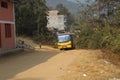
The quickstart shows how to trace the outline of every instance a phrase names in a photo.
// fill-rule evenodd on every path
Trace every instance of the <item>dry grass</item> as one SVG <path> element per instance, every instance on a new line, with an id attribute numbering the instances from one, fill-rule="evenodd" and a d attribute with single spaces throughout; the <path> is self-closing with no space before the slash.
<path id="1" fill-rule="evenodd" d="M 114 64 L 120 66 L 120 53 L 118 54 L 108 52 L 110 51 L 101 50 L 102 52 L 100 56 L 97 57 L 101 59 L 107 59 L 105 60 L 109 61 Z"/>
<path id="2" fill-rule="evenodd" d="M 112 59 L 112 56 L 113 54 L 109 55 L 111 54 L 106 54 L 104 53 L 100 50 L 79 50 L 75 52 L 79 53 L 81 54 L 77 57 L 77 58 L 70 66 L 66 72 L 66 74 L 67 75 L 63 76 L 63 80 L 107 80 L 111 79 L 116 78 L 120 79 L 120 66 L 118 65 L 116 65 L 111 62 L 112 60 L 113 59 L 116 61 L 119 61 L 119 57 L 118 56 L 114 54 L 114 57 Z M 108 61 L 107 62 L 107 57 L 110 60 Z"/>

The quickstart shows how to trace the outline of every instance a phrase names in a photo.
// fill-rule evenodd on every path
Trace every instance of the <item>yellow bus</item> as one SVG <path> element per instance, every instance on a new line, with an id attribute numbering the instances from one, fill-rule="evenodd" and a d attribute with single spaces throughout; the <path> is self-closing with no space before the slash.
<path id="1" fill-rule="evenodd" d="M 75 38 L 74 34 L 68 33 L 70 34 L 59 34 L 58 37 L 58 44 L 57 42 L 58 49 L 62 49 L 60 50 L 70 48 L 75 48 L 75 41 L 74 43 Z"/>

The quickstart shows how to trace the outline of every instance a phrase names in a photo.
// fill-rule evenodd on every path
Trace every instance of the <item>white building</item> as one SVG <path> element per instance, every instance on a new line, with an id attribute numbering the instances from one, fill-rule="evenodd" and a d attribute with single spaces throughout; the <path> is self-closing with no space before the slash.
<path id="1" fill-rule="evenodd" d="M 51 10 L 53 11 L 49 11 L 49 14 L 47 18 L 48 18 L 48 22 L 47 27 L 50 31 L 51 30 L 57 29 L 59 31 L 65 31 L 66 27 L 65 22 L 66 24 L 66 20 L 64 15 L 59 15 L 59 11 L 55 10 Z"/>

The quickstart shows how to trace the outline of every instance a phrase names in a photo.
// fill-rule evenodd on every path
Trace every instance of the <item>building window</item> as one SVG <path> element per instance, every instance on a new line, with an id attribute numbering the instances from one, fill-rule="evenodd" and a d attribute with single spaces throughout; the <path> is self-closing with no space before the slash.
<path id="1" fill-rule="evenodd" d="M 1 2 L 1 7 L 6 8 L 8 8 L 8 6 L 7 2 Z"/>
<path id="2" fill-rule="evenodd" d="M 5 24 L 5 36 L 6 38 L 10 38 L 12 36 L 11 33 L 11 24 Z"/>

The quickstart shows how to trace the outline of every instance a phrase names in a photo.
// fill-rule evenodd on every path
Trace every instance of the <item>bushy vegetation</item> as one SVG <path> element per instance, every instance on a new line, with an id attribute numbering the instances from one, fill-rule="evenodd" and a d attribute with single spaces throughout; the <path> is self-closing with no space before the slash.
<path id="1" fill-rule="evenodd" d="M 119 53 L 120 51 L 120 31 L 119 31 L 120 29 L 116 28 L 111 28 L 109 24 L 106 23 L 105 27 L 99 28 L 92 28 L 86 27 L 88 28 L 83 28 L 79 34 L 79 36 L 77 36 L 77 41 L 76 39 L 77 43 L 76 41 L 77 44 L 77 47 L 81 48 L 94 49 L 106 49 L 115 53 Z"/>
<path id="2" fill-rule="evenodd" d="M 46 29 L 47 21 L 48 7 L 46 5 L 46 0 L 10 0 L 14 2 L 15 6 L 15 10 L 16 26 L 16 31 L 17 35 L 24 35 L 32 37 L 33 36 L 38 36 L 42 34 L 46 35 L 47 34 L 44 32 L 48 32 L 47 27 Z"/>
<path id="3" fill-rule="evenodd" d="M 84 9 L 79 11 L 79 16 L 80 14 L 77 24 L 78 22 L 78 27 L 80 27 L 80 31 L 81 32 L 77 33 L 77 40 L 76 44 L 78 48 L 91 49 L 105 49 L 111 52 L 116 53 L 120 53 L 120 20 L 119 22 L 120 16 L 120 7 L 119 5 L 120 1 L 114 0 L 97 0 L 93 2 L 91 2 L 88 0 L 85 4 L 81 4 L 80 2 L 80 6 Z M 106 9 L 108 10 L 102 13 L 102 10 L 104 10 Z"/>

